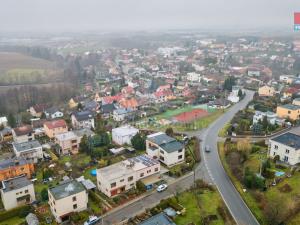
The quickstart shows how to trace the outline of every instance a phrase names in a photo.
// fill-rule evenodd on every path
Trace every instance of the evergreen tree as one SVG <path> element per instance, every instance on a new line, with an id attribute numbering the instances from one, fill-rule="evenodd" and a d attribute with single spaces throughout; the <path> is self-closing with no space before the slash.
<path id="1" fill-rule="evenodd" d="M 8 116 L 8 125 L 9 123 L 10 127 L 15 128 L 16 126 L 16 120 L 13 114 L 11 112 Z"/>
<path id="2" fill-rule="evenodd" d="M 84 135 L 81 140 L 80 144 L 79 145 L 79 150 L 80 152 L 89 154 L 89 144 L 88 139 L 86 135 Z"/>
<path id="3" fill-rule="evenodd" d="M 146 137 L 141 135 L 142 134 L 138 133 L 131 139 L 131 143 L 133 147 L 137 150 L 145 150 L 146 148 Z"/>

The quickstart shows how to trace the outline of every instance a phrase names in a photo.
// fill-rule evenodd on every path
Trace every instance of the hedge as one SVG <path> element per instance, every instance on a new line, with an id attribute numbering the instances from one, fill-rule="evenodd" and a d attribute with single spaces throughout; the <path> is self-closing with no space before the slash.
<path id="1" fill-rule="evenodd" d="M 31 211 L 31 207 L 28 205 L 23 205 L 25 206 L 21 206 L 17 208 L 12 209 L 12 210 L 0 212 L 0 222 L 7 220 L 14 217 L 20 217 L 20 218 L 24 217 Z"/>

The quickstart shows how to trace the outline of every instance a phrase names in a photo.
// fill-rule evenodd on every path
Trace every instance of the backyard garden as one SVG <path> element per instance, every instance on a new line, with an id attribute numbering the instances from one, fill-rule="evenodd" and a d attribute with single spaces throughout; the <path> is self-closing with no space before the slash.
<path id="1" fill-rule="evenodd" d="M 261 224 L 284 224 L 299 224 L 300 218 L 300 192 L 299 188 L 300 182 L 300 173 L 297 167 L 290 168 L 290 167 L 267 158 L 267 147 L 264 142 L 259 142 L 254 144 L 250 143 L 246 138 L 235 143 L 228 140 L 224 142 L 219 142 L 219 151 L 222 163 L 227 173 L 235 186 L 253 213 Z"/>

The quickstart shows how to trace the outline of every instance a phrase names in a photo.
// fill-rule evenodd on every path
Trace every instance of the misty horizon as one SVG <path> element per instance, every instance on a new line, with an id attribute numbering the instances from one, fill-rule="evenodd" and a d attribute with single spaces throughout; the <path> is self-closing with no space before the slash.
<path id="1" fill-rule="evenodd" d="M 117 0 L 103 1 L 89 0 L 91 1 L 75 0 L 66 0 L 62 1 L 56 0 L 47 0 L 43 1 L 33 0 L 22 1 L 14 0 L 4 0 L 0 9 L 0 32 L 44 32 L 115 31 L 142 30 L 146 31 L 157 30 L 188 29 L 227 30 L 254 30 L 275 29 L 289 32 L 293 30 L 293 13 L 300 10 L 300 2 L 289 0 L 284 2 L 277 0 L 273 1 L 269 0 L 261 1 L 257 0 L 247 1 L 230 0 L 226 1 L 220 0 L 204 1 L 188 0 L 190 1 L 176 0 L 166 0 L 162 1 L 156 0 L 149 1 L 137 0 L 131 0 L 121 1 Z"/>

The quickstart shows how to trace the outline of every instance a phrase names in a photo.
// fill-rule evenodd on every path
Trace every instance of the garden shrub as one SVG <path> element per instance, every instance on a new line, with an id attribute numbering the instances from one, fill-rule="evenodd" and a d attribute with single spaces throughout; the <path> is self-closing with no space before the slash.
<path id="1" fill-rule="evenodd" d="M 26 217 L 29 212 L 30 214 L 31 208 L 29 205 L 24 205 L 26 206 L 23 206 L 16 208 L 13 209 L 8 211 L 4 211 L 0 212 L 0 222 L 7 220 L 14 217 Z"/>
<path id="2" fill-rule="evenodd" d="M 291 186 L 288 184 L 287 184 L 283 185 L 283 186 L 278 188 L 280 192 L 287 193 L 291 192 L 292 190 Z"/>

